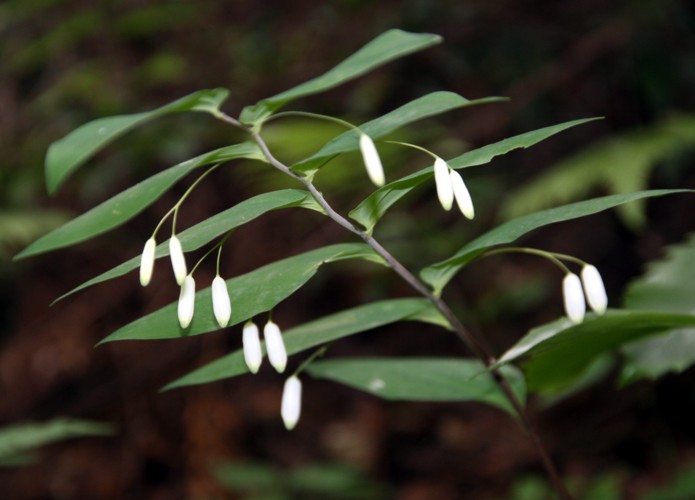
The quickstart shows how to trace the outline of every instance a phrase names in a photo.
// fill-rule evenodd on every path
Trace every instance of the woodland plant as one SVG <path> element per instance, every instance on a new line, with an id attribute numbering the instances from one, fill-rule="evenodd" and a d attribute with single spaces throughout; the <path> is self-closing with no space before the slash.
<path id="1" fill-rule="evenodd" d="M 579 119 L 514 136 L 447 160 L 419 145 L 388 141 L 427 154 L 421 170 L 394 180 L 379 156 L 379 139 L 415 121 L 457 109 L 501 100 L 497 98 L 469 100 L 450 92 L 434 92 L 407 103 L 381 117 L 357 126 L 336 118 L 296 111 L 278 112 L 291 101 L 331 89 L 390 61 L 439 43 L 440 36 L 391 30 L 382 34 L 327 73 L 243 109 L 238 119 L 220 109 L 229 92 L 224 89 L 202 90 L 149 112 L 98 119 L 82 126 L 51 146 L 46 157 L 47 188 L 51 194 L 79 167 L 110 142 L 132 128 L 169 113 L 201 112 L 247 134 L 248 141 L 211 151 L 166 169 L 131 187 L 36 241 L 16 257 L 22 258 L 73 245 L 115 228 L 136 216 L 187 174 L 207 167 L 160 222 L 145 243 L 142 254 L 86 282 L 63 296 L 139 269 L 141 286 L 147 286 L 155 269 L 155 260 L 169 255 L 173 274 L 180 288 L 178 301 L 122 327 L 101 341 L 180 338 L 243 324 L 243 347 L 168 384 L 165 389 L 201 384 L 260 370 L 264 354 L 278 374 L 285 371 L 289 357 L 316 348 L 285 380 L 280 413 L 288 430 L 299 424 L 303 375 L 329 379 L 393 400 L 478 401 L 506 411 L 526 429 L 557 492 L 564 498 L 571 498 L 527 417 L 525 406 L 528 389 L 541 393 L 549 386 L 558 391 L 573 387 L 597 358 L 636 340 L 695 325 L 695 317 L 682 311 L 607 310 L 607 295 L 597 268 L 575 257 L 542 250 L 508 246 L 536 228 L 589 215 L 627 203 L 686 190 L 648 190 L 596 198 L 525 215 L 502 224 L 468 242 L 450 257 L 423 267 L 418 274 L 407 268 L 374 237 L 375 227 L 388 210 L 415 188 L 433 180 L 439 202 L 446 211 L 456 205 L 465 218 L 474 219 L 474 201 L 464 182 L 466 168 L 489 163 L 495 156 L 530 146 L 592 119 Z M 482 257 L 504 252 L 532 254 L 546 259 L 561 269 L 566 317 L 533 330 L 500 356 L 487 351 L 445 300 L 445 288 L 461 269 Z M 267 212 L 292 207 L 306 208 L 326 216 L 346 230 L 351 242 L 322 247 L 277 261 L 226 281 L 219 273 L 224 244 L 239 225 L 247 224 Z M 403 279 L 412 288 L 413 297 L 378 300 L 323 317 L 283 331 L 270 317 L 273 309 L 309 280 L 322 265 L 347 259 L 377 262 Z M 474 357 L 418 358 L 321 359 L 326 345 L 341 338 L 400 321 L 417 321 L 450 331 L 466 345 Z M 190 192 L 216 167 L 236 160 L 255 160 L 260 168 L 273 168 L 297 182 L 297 188 L 261 193 L 180 232 L 176 218 Z M 276 158 L 263 137 L 263 128 L 270 120 L 300 116 L 341 123 L 348 129 L 310 156 L 290 165 Z M 374 190 L 346 216 L 338 213 L 314 184 L 314 178 L 329 171 L 331 158 L 358 149 Z M 211 287 L 196 290 L 195 270 L 216 253 L 216 273 Z M 186 255 L 208 245 L 210 250 L 191 268 L 187 266 Z M 267 313 L 262 342 L 254 319 Z M 171 235 L 163 238 L 158 233 L 171 218 Z"/>

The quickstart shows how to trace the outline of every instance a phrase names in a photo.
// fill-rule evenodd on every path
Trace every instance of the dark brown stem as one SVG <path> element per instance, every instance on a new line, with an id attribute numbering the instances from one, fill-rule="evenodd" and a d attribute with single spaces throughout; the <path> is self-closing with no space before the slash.
<path id="1" fill-rule="evenodd" d="M 430 301 L 447 320 L 453 331 L 459 338 L 490 370 L 492 376 L 512 405 L 540 457 L 547 474 L 554 488 L 563 500 L 572 500 L 555 466 L 541 442 L 539 437 L 532 425 L 524 408 L 499 370 L 494 368 L 496 361 L 470 331 L 465 328 L 458 318 L 444 301 L 438 297 L 418 278 L 404 266 L 372 236 L 360 230 L 334 210 L 310 180 L 296 173 L 273 156 L 265 142 L 258 132 L 247 127 L 228 115 L 220 113 L 220 119 L 251 134 L 269 163 L 277 169 L 304 185 L 323 209 L 328 217 L 350 232 L 358 236 L 374 249 L 402 279 L 406 281 L 413 289 Z"/>

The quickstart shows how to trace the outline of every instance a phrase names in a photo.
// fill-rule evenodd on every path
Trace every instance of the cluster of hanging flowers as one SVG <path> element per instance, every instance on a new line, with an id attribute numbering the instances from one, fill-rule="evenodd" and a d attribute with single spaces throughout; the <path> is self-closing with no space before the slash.
<path id="1" fill-rule="evenodd" d="M 584 264 L 580 273 L 581 277 L 571 272 L 567 272 L 562 282 L 564 306 L 565 310 L 568 317 L 573 323 L 577 324 L 583 321 L 586 310 L 586 302 L 595 313 L 600 315 L 604 314 L 607 308 L 607 296 L 601 275 L 595 266 L 588 264 Z"/>
<path id="2" fill-rule="evenodd" d="M 169 241 L 169 250 L 173 272 L 180 289 L 177 311 L 179 325 L 184 329 L 189 327 L 194 315 L 196 285 L 192 273 L 188 273 L 184 254 L 179 240 L 174 234 Z M 292 375 L 285 383 L 281 407 L 281 416 L 286 427 L 289 431 L 297 424 L 300 415 L 301 401 L 301 383 L 296 375 Z M 283 373 L 287 364 L 287 354 L 282 334 L 278 325 L 269 319 L 263 329 L 263 333 L 269 362 L 278 373 Z M 244 360 L 251 373 L 257 373 L 263 360 L 263 355 L 258 326 L 250 319 L 243 327 L 242 339 Z M 231 318 L 232 308 L 227 285 L 218 272 L 212 282 L 211 290 L 213 311 L 215 319 L 221 328 L 227 327 Z M 151 237 L 146 243 L 141 256 L 140 269 L 140 284 L 146 287 L 150 282 L 153 274 L 156 245 L 155 237 Z"/>

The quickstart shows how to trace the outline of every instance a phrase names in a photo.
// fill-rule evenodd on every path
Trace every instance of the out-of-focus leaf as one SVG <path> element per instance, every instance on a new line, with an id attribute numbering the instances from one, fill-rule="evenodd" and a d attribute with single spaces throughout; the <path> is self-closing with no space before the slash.
<path id="1" fill-rule="evenodd" d="M 695 145 L 695 116 L 683 115 L 670 117 L 647 128 L 612 137 L 594 145 L 549 168 L 547 172 L 532 180 L 507 196 L 501 212 L 505 218 L 515 217 L 562 203 L 567 203 L 585 196 L 597 188 L 616 194 L 643 190 L 647 185 L 650 172 L 660 161 L 686 148 Z M 644 200 L 619 207 L 619 212 L 628 226 L 638 228 L 644 224 Z"/>
<path id="2" fill-rule="evenodd" d="M 370 393 L 389 400 L 426 401 L 474 401 L 492 405 L 515 415 L 513 408 L 482 362 L 477 360 L 442 358 L 368 358 L 319 361 L 310 364 L 306 370 L 314 377 L 329 379 Z M 502 373 L 521 402 L 525 401 L 525 385 L 523 375 L 516 369 L 509 370 L 510 365 L 502 368 Z"/>
<path id="3" fill-rule="evenodd" d="M 341 260 L 359 258 L 382 263 L 380 258 L 368 245 L 360 243 L 350 243 L 324 247 L 274 262 L 243 275 L 226 281 L 233 309 L 230 325 L 241 323 L 256 315 L 270 310 L 305 284 L 318 270 L 324 264 Z M 104 339 L 100 343 L 122 340 L 143 340 L 177 338 L 202 334 L 220 329 L 212 313 L 210 286 L 196 293 L 195 306 L 195 314 L 189 328 L 182 330 L 177 319 L 177 302 L 172 303 L 121 328 Z"/>
<path id="4" fill-rule="evenodd" d="M 214 468 L 214 475 L 217 481 L 223 486 L 235 492 L 254 493 L 258 493 L 261 491 L 272 491 L 276 490 L 281 491 L 283 487 L 283 479 L 280 472 L 275 469 L 270 465 L 265 463 L 250 463 L 233 463 L 220 464 Z"/>
<path id="5" fill-rule="evenodd" d="M 450 92 L 441 91 L 428 94 L 412 101 L 380 117 L 361 125 L 359 130 L 376 139 L 410 123 L 454 109 L 492 102 L 497 102 L 505 99 L 498 97 L 492 97 L 473 100 L 469 100 L 457 94 Z M 331 156 L 359 149 L 360 133 L 355 130 L 350 130 L 340 135 L 326 144 L 323 148 L 313 155 L 292 165 L 291 169 L 296 172 L 308 176 L 313 175 Z"/>
<path id="6" fill-rule="evenodd" d="M 327 463 L 310 464 L 288 470 L 279 469 L 267 463 L 257 462 L 255 463 L 230 463 L 220 464 L 214 468 L 214 476 L 220 484 L 232 492 L 243 493 L 245 498 L 256 500 L 274 500 L 296 498 L 328 498 L 338 500 L 374 500 L 386 498 L 386 488 L 364 476 L 354 469 L 343 465 Z"/>
<path id="7" fill-rule="evenodd" d="M 632 282 L 628 288 L 624 302 L 626 308 L 632 310 L 663 311 L 676 313 L 695 314 L 695 243 L 695 235 L 691 235 L 686 242 L 669 247 L 666 255 L 663 259 L 650 264 L 646 273 Z M 670 372 L 680 372 L 692 365 L 695 360 L 695 329 L 676 329 L 662 336 L 628 344 L 622 348 L 626 359 L 621 376 L 622 382 L 633 381 L 644 377 L 656 378 Z"/>
<path id="8" fill-rule="evenodd" d="M 412 174 L 381 187 L 371 194 L 349 213 L 351 218 L 364 226 L 368 232 L 372 231 L 375 225 L 390 207 L 413 189 L 432 177 L 433 173 L 432 167 L 428 167 Z M 527 148 L 567 129 L 596 119 L 590 118 L 563 123 L 514 136 L 492 144 L 467 152 L 449 161 L 451 168 L 460 169 L 489 163 L 494 157 L 502 155 L 519 148 Z"/>
<path id="9" fill-rule="evenodd" d="M 643 500 L 666 500 L 687 499 L 695 497 L 695 466 L 691 465 L 678 473 L 666 484 L 660 487 L 654 489 L 641 498 Z"/>
<path id="10" fill-rule="evenodd" d="M 160 116 L 171 113 L 189 111 L 206 112 L 214 115 L 219 112 L 219 107 L 229 94 L 227 89 L 202 90 L 189 95 L 151 111 L 127 115 L 112 116 L 95 120 L 84 124 L 50 146 L 47 152 L 45 164 L 47 186 L 49 193 L 54 193 L 69 175 L 105 146 L 129 130 Z"/>
<path id="11" fill-rule="evenodd" d="M 229 161 L 242 158 L 258 160 L 263 160 L 262 154 L 254 143 L 247 142 L 223 148 L 209 152 L 164 170 L 127 189 L 39 239 L 20 252 L 14 259 L 19 259 L 76 244 L 108 231 L 130 220 L 155 201 L 175 183 L 191 171 L 202 166 Z"/>
<path id="12" fill-rule="evenodd" d="M 295 99 L 323 92 L 360 76 L 392 60 L 426 48 L 441 42 L 441 36 L 430 34 L 416 34 L 394 29 L 383 33 L 329 71 L 318 77 L 271 97 L 262 100 L 254 105 L 245 107 L 240 116 L 242 122 L 249 125 L 255 125 L 261 122 L 277 110 L 291 101 Z"/>
<path id="13" fill-rule="evenodd" d="M 422 270 L 421 276 L 424 281 L 432 286 L 436 294 L 440 294 L 446 285 L 460 269 L 486 250 L 494 246 L 510 243 L 533 230 L 555 223 L 574 219 L 597 213 L 635 200 L 678 193 L 693 192 L 689 190 L 677 189 L 675 190 L 653 190 L 601 197 L 574 203 L 526 215 L 500 225 L 477 238 L 464 246 L 450 258 L 432 265 Z"/>
<path id="14" fill-rule="evenodd" d="M 31 457 L 30 453 L 38 447 L 62 440 L 84 436 L 96 436 L 113 434 L 114 430 L 112 425 L 99 422 L 63 418 L 39 423 L 27 423 L 8 426 L 0 429 L 0 465 L 12 465 L 23 462 Z"/>
<path id="15" fill-rule="evenodd" d="M 220 236 L 239 226 L 248 223 L 270 211 L 284 208 L 299 207 L 321 210 L 320 206 L 308 192 L 300 190 L 288 189 L 261 194 L 248 199 L 201 222 L 177 235 L 180 241 L 184 252 L 188 252 L 198 249 L 215 238 Z M 137 256 L 84 283 L 58 298 L 56 302 L 85 288 L 123 275 L 140 266 L 140 256 Z M 160 258 L 169 255 L 169 247 L 167 239 L 156 247 L 155 258 Z"/>
<path id="16" fill-rule="evenodd" d="M 287 352 L 291 355 L 341 338 L 402 320 L 423 321 L 439 324 L 442 320 L 429 301 L 417 298 L 408 298 L 379 301 L 339 312 L 287 330 L 283 334 Z M 207 383 L 248 373 L 242 351 L 238 350 L 203 366 L 167 385 L 163 390 L 167 390 L 179 387 Z"/>
<path id="17" fill-rule="evenodd" d="M 15 249 L 20 248 L 28 244 L 33 240 L 49 231 L 66 222 L 69 218 L 68 214 L 57 210 L 24 209 L 22 210 L 0 210 L 0 258 L 4 259 L 5 255 L 11 249 Z"/>
<path id="18" fill-rule="evenodd" d="M 304 498 L 329 498 L 339 500 L 377 500 L 387 498 L 386 489 L 383 485 L 373 482 L 355 469 L 343 465 L 323 464 L 310 464 L 287 472 L 287 482 L 292 490 L 304 494 Z"/>
<path id="19" fill-rule="evenodd" d="M 616 349 L 629 342 L 663 333 L 676 328 L 691 327 L 695 326 L 695 316 L 671 313 L 613 310 L 609 310 L 604 316 L 589 315 L 582 323 L 574 325 L 565 317 L 532 330 L 504 354 L 498 361 L 498 366 L 525 357 L 531 358 L 523 364 L 529 390 L 551 393 L 560 391 L 574 383 L 599 355 Z"/>

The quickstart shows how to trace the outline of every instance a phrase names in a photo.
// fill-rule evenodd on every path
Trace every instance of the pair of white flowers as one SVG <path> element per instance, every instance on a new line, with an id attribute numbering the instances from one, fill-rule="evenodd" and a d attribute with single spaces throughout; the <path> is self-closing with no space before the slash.
<path id="1" fill-rule="evenodd" d="M 568 272 L 563 279 L 563 290 L 564 306 L 567 316 L 573 323 L 577 324 L 583 321 L 586 310 L 586 305 L 587 301 L 593 311 L 600 315 L 606 312 L 607 306 L 607 296 L 603 282 L 599 272 L 595 266 L 586 263 L 581 270 L 581 278 L 574 273 Z"/>
<path id="2" fill-rule="evenodd" d="M 181 287 L 177 311 L 179 323 L 183 329 L 188 328 L 193 318 L 195 306 L 195 295 L 196 285 L 192 274 L 188 274 L 185 258 L 180 240 L 173 234 L 169 241 L 169 249 L 173 271 L 177 282 Z M 226 284 L 218 273 L 212 283 L 212 295 L 213 311 L 219 326 L 223 328 L 227 326 L 230 320 L 232 311 L 231 302 Z M 146 243 L 142 252 L 140 270 L 140 282 L 142 286 L 147 286 L 151 280 L 154 266 L 156 242 L 153 236 Z"/>
<path id="3" fill-rule="evenodd" d="M 438 198 L 443 208 L 448 212 L 452 207 L 455 199 L 462 214 L 469 219 L 474 219 L 474 208 L 470 194 L 460 174 L 449 166 L 446 161 L 439 157 L 435 157 L 434 167 L 434 175 Z M 385 178 L 382 164 L 374 143 L 368 135 L 361 133 L 359 144 L 364 163 L 370 180 L 377 186 L 383 186 Z"/>

